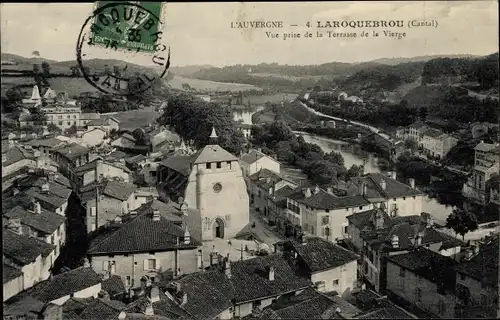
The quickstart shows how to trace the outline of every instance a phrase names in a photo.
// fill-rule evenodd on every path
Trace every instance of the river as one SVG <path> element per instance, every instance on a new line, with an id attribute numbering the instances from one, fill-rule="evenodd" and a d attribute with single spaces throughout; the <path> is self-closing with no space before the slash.
<path id="1" fill-rule="evenodd" d="M 323 151 L 328 153 L 332 151 L 339 152 L 344 157 L 344 164 L 346 168 L 350 168 L 353 165 L 365 165 L 365 173 L 384 173 L 377 165 L 378 158 L 372 154 L 362 150 L 356 145 L 351 145 L 343 141 L 340 141 L 318 136 L 307 133 L 298 133 L 303 136 L 305 141 L 320 146 Z M 453 209 L 451 206 L 447 206 L 440 204 L 437 200 L 426 196 L 423 203 L 422 208 L 423 211 L 431 214 L 434 218 L 435 222 L 441 225 L 444 225 L 447 217 Z M 263 107 L 258 107 L 257 110 L 251 112 L 245 111 L 234 111 L 233 114 L 235 121 L 241 120 L 247 124 L 252 124 L 251 118 L 254 113 L 263 109 Z"/>

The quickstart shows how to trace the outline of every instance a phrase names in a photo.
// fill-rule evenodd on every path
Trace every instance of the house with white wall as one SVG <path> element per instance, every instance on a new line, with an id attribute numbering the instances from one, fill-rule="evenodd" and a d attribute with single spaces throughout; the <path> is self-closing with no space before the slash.
<path id="1" fill-rule="evenodd" d="M 189 232 L 188 224 L 183 223 L 182 216 L 175 215 L 173 210 L 157 210 L 154 201 L 122 217 L 114 223 L 115 227 L 104 234 L 105 240 L 99 237 L 91 242 L 87 255 L 94 271 L 107 277 L 115 275 L 120 276 L 127 289 L 140 287 L 142 278 L 146 276 L 154 283 L 161 280 L 162 274 L 169 274 L 173 276 L 177 276 L 199 271 L 201 259 L 198 252 L 201 242 Z"/>
<path id="2" fill-rule="evenodd" d="M 135 192 L 138 186 L 118 180 L 104 179 L 99 182 L 95 182 L 81 188 L 79 196 L 82 205 L 86 213 L 86 220 L 87 232 L 92 232 L 103 226 L 107 225 L 115 219 L 137 208 L 135 201 Z"/>
<path id="3" fill-rule="evenodd" d="M 297 188 L 293 194 L 287 196 L 287 209 L 285 218 L 287 225 L 297 230 L 295 233 L 301 232 L 307 235 L 320 237 L 327 240 L 332 241 L 343 239 L 347 237 L 348 216 L 354 213 L 360 212 L 371 209 L 374 206 L 368 201 L 364 195 L 345 196 L 341 197 L 334 195 L 332 190 L 325 191 L 317 186 L 313 188 Z"/>
<path id="4" fill-rule="evenodd" d="M 245 176 L 250 176 L 256 173 L 262 169 L 266 169 L 274 172 L 278 174 L 280 173 L 280 163 L 276 160 L 270 156 L 266 155 L 259 150 L 253 150 L 248 153 L 241 156 L 239 161 L 242 169 Z"/>
<path id="5" fill-rule="evenodd" d="M 324 239 L 317 237 L 302 237 L 301 243 L 294 241 L 288 241 L 284 243 L 284 248 L 285 256 L 298 268 L 305 271 L 317 290 L 321 292 L 337 292 L 340 297 L 344 298 L 348 298 L 353 290 L 357 288 L 357 261 L 360 257 L 356 254 L 338 245 Z"/>
<path id="6" fill-rule="evenodd" d="M 115 161 L 115 162 L 103 160 L 99 158 L 94 159 L 94 160 L 76 168 L 74 171 L 75 181 L 78 188 L 86 186 L 95 182 L 100 179 L 117 178 L 122 180 L 126 183 L 132 182 L 130 177 L 132 173 L 130 169 L 126 167 L 124 163 L 119 161 Z"/>
<path id="7" fill-rule="evenodd" d="M 16 282 L 7 281 L 7 286 L 4 278 L 4 300 L 15 295 L 21 291 L 31 287 L 38 282 L 48 279 L 51 273 L 50 271 L 53 265 L 54 246 L 36 238 L 30 237 L 23 233 L 23 228 L 19 219 L 11 219 L 6 221 L 6 226 L 3 231 L 3 248 L 4 262 L 22 273 L 22 282 L 18 277 L 9 279 Z"/>

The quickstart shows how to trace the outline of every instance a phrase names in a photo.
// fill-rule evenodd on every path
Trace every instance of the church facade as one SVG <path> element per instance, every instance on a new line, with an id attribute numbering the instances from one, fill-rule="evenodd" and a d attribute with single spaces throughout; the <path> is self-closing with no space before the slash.
<path id="1" fill-rule="evenodd" d="M 198 234 L 202 241 L 209 241 L 217 238 L 230 239 L 235 237 L 249 222 L 249 199 L 243 174 L 237 158 L 214 142 L 193 154 L 189 155 L 177 154 L 160 163 L 158 169 L 158 180 L 162 189 L 169 198 L 189 210 L 191 216 L 188 220 L 192 221 L 190 229 Z M 214 129 L 211 138 L 216 138 Z"/>

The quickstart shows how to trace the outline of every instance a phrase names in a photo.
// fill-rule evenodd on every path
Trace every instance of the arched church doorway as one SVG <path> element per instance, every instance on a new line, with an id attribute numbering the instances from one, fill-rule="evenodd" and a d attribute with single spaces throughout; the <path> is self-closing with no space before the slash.
<path id="1" fill-rule="evenodd" d="M 213 228 L 213 237 L 215 238 L 219 238 L 223 239 L 224 237 L 224 223 L 222 219 L 218 218 L 217 218 L 214 223 Z"/>

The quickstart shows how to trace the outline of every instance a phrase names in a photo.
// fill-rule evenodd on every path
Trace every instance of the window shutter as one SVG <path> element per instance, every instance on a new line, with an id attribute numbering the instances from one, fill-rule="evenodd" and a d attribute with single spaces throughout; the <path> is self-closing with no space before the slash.
<path id="1" fill-rule="evenodd" d="M 95 216 L 96 214 L 96 208 L 97 207 L 93 206 L 91 208 L 91 216 Z"/>
<path id="2" fill-rule="evenodd" d="M 148 270 L 148 261 L 146 258 L 143 262 L 144 270 Z"/>
<path id="3" fill-rule="evenodd" d="M 108 261 L 103 261 L 103 267 L 102 265 L 103 271 L 107 271 L 108 269 Z"/>
<path id="4" fill-rule="evenodd" d="M 155 267 L 158 271 L 160 268 L 160 259 L 155 259 Z"/>

